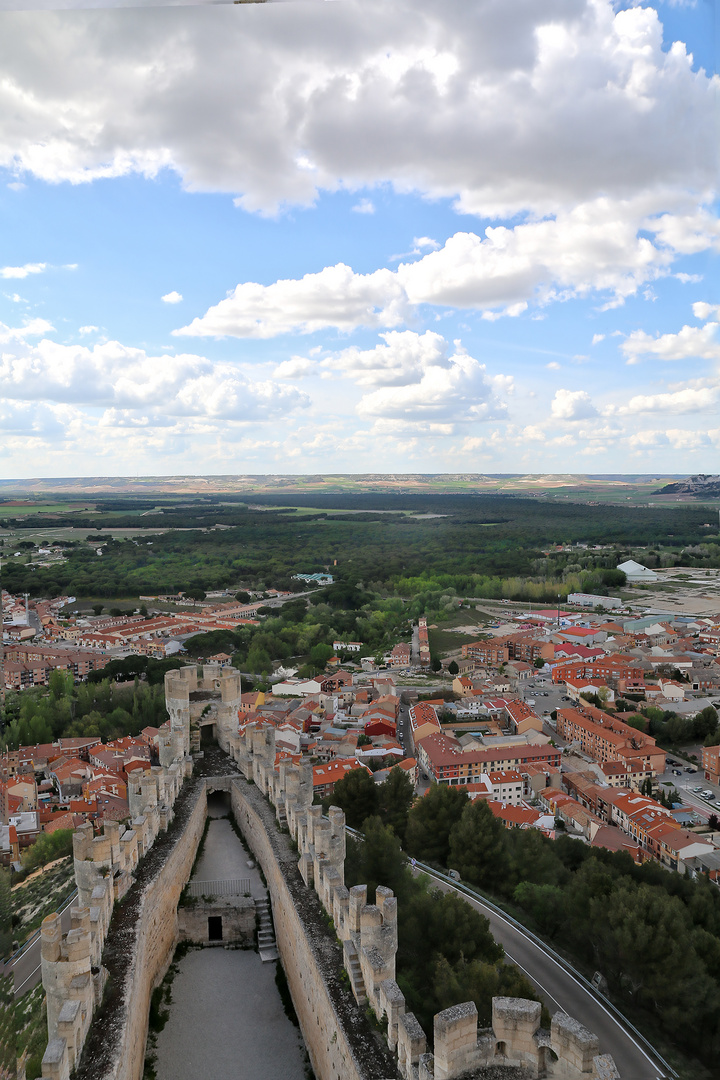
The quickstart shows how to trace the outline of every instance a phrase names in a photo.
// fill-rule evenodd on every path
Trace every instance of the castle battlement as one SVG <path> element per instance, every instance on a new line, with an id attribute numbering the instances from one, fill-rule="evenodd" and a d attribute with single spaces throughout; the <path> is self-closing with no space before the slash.
<path id="1" fill-rule="evenodd" d="M 343 948 L 343 960 L 357 1005 L 370 1005 L 379 1019 L 386 1018 L 388 1046 L 396 1053 L 399 1071 L 406 1080 L 449 1080 L 469 1071 L 487 1068 L 523 1068 L 529 1077 L 562 1078 L 566 1080 L 620 1080 L 611 1056 L 599 1054 L 598 1037 L 563 1012 L 554 1014 L 550 1031 L 541 1030 L 541 1004 L 535 1001 L 502 997 L 493 998 L 492 1028 L 479 1031 L 475 1002 L 462 1002 L 434 1016 L 432 1053 L 427 1052 L 427 1036 L 413 1014 L 406 1011 L 405 999 L 395 979 L 398 942 L 397 899 L 389 888 L 377 886 L 374 904 L 368 904 L 367 885 L 346 887 L 344 880 L 345 842 L 345 815 L 339 807 L 330 807 L 325 817 L 321 807 L 312 805 L 312 771 L 309 763 L 294 764 L 283 761 L 275 768 L 275 729 L 270 725 L 250 724 L 231 741 L 231 752 L 246 777 L 274 802 L 277 820 L 286 825 L 298 849 L 298 868 L 305 884 L 316 892 L 332 921 Z"/>
<path id="2" fill-rule="evenodd" d="M 121 899 L 132 885 L 139 862 L 172 820 L 173 807 L 186 776 L 191 773 L 189 696 L 198 683 L 196 669 L 188 667 L 166 675 L 166 701 L 171 719 L 170 732 L 160 734 L 160 765 L 130 776 L 128 784 L 129 820 L 125 823 L 105 818 L 100 835 L 88 821 L 73 833 L 74 872 L 78 891 L 78 904 L 70 910 L 71 928 L 63 934 L 59 914 L 48 915 L 41 926 L 41 956 L 42 980 L 46 995 L 49 1042 L 43 1060 L 44 1080 L 68 1080 L 80 1057 L 94 1011 L 100 1003 L 107 976 L 100 962 L 115 902 Z"/>

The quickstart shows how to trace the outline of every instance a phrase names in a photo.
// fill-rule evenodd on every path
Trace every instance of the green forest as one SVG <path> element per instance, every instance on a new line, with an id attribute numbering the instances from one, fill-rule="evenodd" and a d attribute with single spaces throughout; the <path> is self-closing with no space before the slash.
<path id="1" fill-rule="evenodd" d="M 708 531 L 708 509 L 701 507 L 653 508 L 585 505 L 556 500 L 490 496 L 309 496 L 312 512 L 293 510 L 303 499 L 277 496 L 273 509 L 261 510 L 213 500 L 146 510 L 144 504 L 98 503 L 98 512 L 86 519 L 73 515 L 2 520 L 0 526 L 28 535 L 39 528 L 92 529 L 91 542 L 64 540 L 66 561 L 42 567 L 14 557 L 4 567 L 4 586 L 11 591 L 50 596 L 71 593 L 77 597 L 116 598 L 198 589 L 292 587 L 292 574 L 330 569 L 339 581 L 405 597 L 424 591 L 451 591 L 460 596 L 553 600 L 580 586 L 602 592 L 618 585 L 604 573 L 640 548 L 646 565 L 720 566 L 720 539 L 715 526 Z M 112 532 L 121 528 L 163 528 L 169 531 L 146 537 L 113 539 Z M 554 547 L 577 543 L 609 545 L 604 551 L 557 552 Z"/>
<path id="2" fill-rule="evenodd" d="M 48 688 L 40 687 L 7 694 L 5 704 L 0 710 L 0 749 L 51 742 L 61 737 L 100 737 L 106 741 L 125 735 L 137 735 L 147 726 L 157 727 L 167 719 L 162 682 L 141 681 L 139 677 L 120 685 L 110 678 L 73 684 L 72 675 L 60 669 L 51 672 Z M 146 659 L 131 657 L 130 661 Z M 172 666 L 181 666 L 176 660 Z"/>

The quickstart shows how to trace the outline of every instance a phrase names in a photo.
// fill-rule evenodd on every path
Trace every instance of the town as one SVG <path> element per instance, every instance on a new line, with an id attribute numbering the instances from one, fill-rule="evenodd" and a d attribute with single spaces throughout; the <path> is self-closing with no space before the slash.
<path id="1" fill-rule="evenodd" d="M 334 640 L 325 669 L 305 679 L 280 666 L 265 689 L 244 691 L 237 707 L 237 732 L 257 723 L 275 728 L 277 760 L 311 761 L 316 801 L 327 798 L 350 770 L 363 769 L 380 785 L 396 765 L 409 777 L 419 798 L 434 784 L 461 787 L 471 800 L 482 799 L 507 828 L 538 829 L 551 839 L 563 832 L 590 845 L 628 852 L 637 864 L 651 859 L 672 870 L 720 881 L 720 733 L 715 706 L 720 704 L 720 616 L 634 616 L 614 597 L 570 594 L 566 608 L 501 612 L 480 639 L 431 662 L 427 620 L 421 617 L 409 642 L 398 642 L 383 658 L 364 657 L 362 642 Z M 176 658 L 179 667 L 186 640 L 199 633 L 261 624 L 267 603 L 282 604 L 290 595 L 274 591 L 244 604 L 210 595 L 192 613 L 63 616 L 69 597 L 37 601 L 2 593 L 5 691 L 47 686 L 57 671 L 80 683 L 119 657 Z M 0 760 L 0 859 L 20 871 L 23 856 L 40 835 L 106 819 L 123 820 L 128 815 L 127 784 L 153 767 L 164 724 L 104 742 L 100 736 L 59 738 L 49 742 L 6 748 Z M 669 754 L 650 733 L 654 719 L 669 714 L 685 734 L 685 752 Z M 208 663 L 230 666 L 231 655 L 222 653 L 201 658 Z M 652 573 L 633 563 L 635 574 Z M 200 722 L 204 736 L 213 725 Z"/>

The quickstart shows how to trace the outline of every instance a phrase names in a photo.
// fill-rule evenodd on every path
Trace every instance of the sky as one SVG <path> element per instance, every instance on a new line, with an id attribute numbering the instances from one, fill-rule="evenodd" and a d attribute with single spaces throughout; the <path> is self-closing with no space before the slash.
<path id="1" fill-rule="evenodd" d="M 718 29 L 711 0 L 634 4 L 589 0 L 338 0 L 295 3 L 49 11 L 0 11 L 0 471 L 4 478 L 229 473 L 459 472 L 692 473 L 720 471 L 720 285 Z"/>

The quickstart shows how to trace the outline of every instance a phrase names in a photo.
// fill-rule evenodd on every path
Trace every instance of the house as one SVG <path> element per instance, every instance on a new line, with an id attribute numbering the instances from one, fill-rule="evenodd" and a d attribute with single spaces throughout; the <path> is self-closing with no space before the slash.
<path id="1" fill-rule="evenodd" d="M 332 793 L 336 783 L 354 769 L 361 768 L 365 769 L 372 776 L 372 771 L 355 758 L 346 758 L 313 767 L 313 787 L 314 795 L 324 798 Z"/>
<path id="2" fill-rule="evenodd" d="M 524 784 L 523 776 L 516 770 L 501 770 L 481 774 L 481 782 L 485 776 L 490 783 L 491 798 L 499 802 L 518 806 L 522 803 Z"/>
<path id="3" fill-rule="evenodd" d="M 643 762 L 655 775 L 665 771 L 665 752 L 656 746 L 653 738 L 592 706 L 583 704 L 580 709 L 557 709 L 557 734 L 568 742 L 577 742 L 583 752 L 600 762 L 619 760 L 625 762 Z"/>
<path id="4" fill-rule="evenodd" d="M 499 819 L 506 828 L 516 828 L 525 829 L 533 827 L 540 827 L 540 823 L 548 816 L 525 806 L 508 805 L 494 800 L 488 800 L 487 804 L 495 817 Z M 555 823 L 550 818 L 551 824 Z"/>
<path id="5" fill-rule="evenodd" d="M 390 653 L 384 657 L 385 662 L 394 667 L 402 666 L 405 667 L 410 665 L 411 661 L 411 645 L 404 643 L 398 643 L 393 648 Z"/>
<path id="6" fill-rule="evenodd" d="M 247 713 L 255 711 L 265 704 L 266 697 L 264 692 L 258 691 L 254 691 L 241 694 L 240 703 L 239 713 Z"/>
<path id="7" fill-rule="evenodd" d="M 714 783 L 720 783 L 720 746 L 707 746 L 702 748 L 702 767 L 705 779 Z"/>
<path id="8" fill-rule="evenodd" d="M 6 824 L 0 824 L 0 864 L 7 866 L 8 865 L 19 862 L 20 856 L 19 845 L 17 831 L 14 825 Z"/>
<path id="9" fill-rule="evenodd" d="M 618 829 L 604 824 L 595 834 L 591 841 L 591 847 L 601 847 L 613 851 L 626 851 L 637 864 L 645 860 L 641 847 L 633 839 L 627 836 Z"/>
<path id="10" fill-rule="evenodd" d="M 301 679 L 292 677 L 274 684 L 273 685 L 273 696 L 306 696 L 320 693 L 322 689 L 324 679 Z"/>

